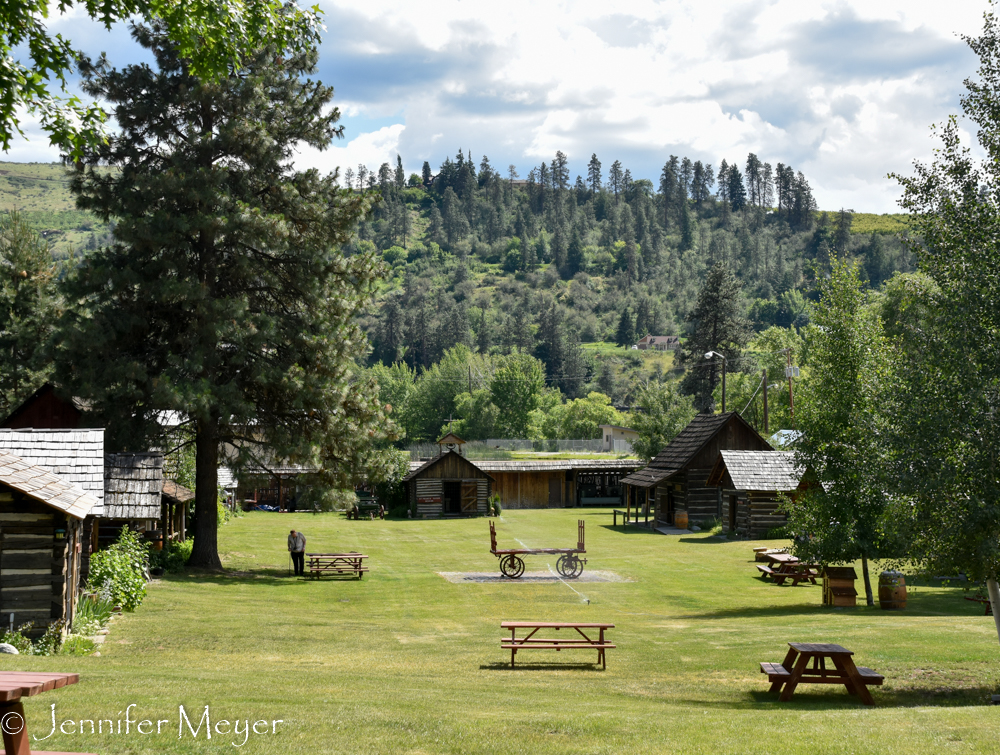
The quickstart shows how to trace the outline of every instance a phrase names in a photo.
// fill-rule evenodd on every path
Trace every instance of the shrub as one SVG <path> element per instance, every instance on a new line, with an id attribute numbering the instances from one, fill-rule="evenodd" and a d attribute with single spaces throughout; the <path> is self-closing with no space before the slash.
<path id="1" fill-rule="evenodd" d="M 500 516 L 502 511 L 501 500 L 499 494 L 495 493 L 490 495 L 487 504 L 487 511 L 489 515 Z"/>
<path id="2" fill-rule="evenodd" d="M 93 641 L 86 637 L 75 635 L 70 635 L 63 643 L 60 653 L 64 655 L 78 655 L 76 656 L 88 655 L 96 650 L 97 646 Z"/>
<path id="3" fill-rule="evenodd" d="M 149 545 L 149 564 L 151 568 L 161 568 L 165 572 L 181 572 L 190 556 L 193 544 L 193 539 L 182 542 L 170 541 L 164 549 L 158 551 Z"/>
<path id="4" fill-rule="evenodd" d="M 146 570 L 148 566 L 148 550 L 139 540 L 137 533 L 127 528 L 123 528 L 117 541 L 106 549 L 91 556 L 90 583 L 107 592 L 114 605 L 120 605 L 124 611 L 132 611 L 141 604 L 146 592 Z"/>
<path id="5" fill-rule="evenodd" d="M 765 539 L 786 539 L 790 537 L 790 534 L 787 526 L 780 526 L 768 530 L 765 534 Z"/>
<path id="6" fill-rule="evenodd" d="M 7 643 L 17 648 L 20 654 L 27 655 L 50 656 L 58 653 L 62 642 L 62 630 L 65 622 L 55 621 L 47 626 L 42 636 L 33 643 L 25 634 L 34 626 L 34 622 L 28 622 L 20 626 L 15 630 L 6 630 L 0 637 L 0 642 Z"/>

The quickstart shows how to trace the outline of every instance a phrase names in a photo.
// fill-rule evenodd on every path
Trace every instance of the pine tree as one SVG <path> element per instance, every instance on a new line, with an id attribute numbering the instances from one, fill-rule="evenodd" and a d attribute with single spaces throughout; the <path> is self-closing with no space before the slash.
<path id="1" fill-rule="evenodd" d="M 400 154 L 397 154 L 397 159 L 394 177 L 395 186 L 398 190 L 402 190 L 405 185 L 405 174 Z"/>
<path id="2" fill-rule="evenodd" d="M 421 175 L 423 185 L 426 187 L 430 185 L 432 178 L 432 173 L 431 168 L 428 161 L 424 161 L 422 168 Z"/>
<path id="3" fill-rule="evenodd" d="M 693 330 L 680 355 L 688 369 L 680 385 L 685 393 L 693 395 L 695 406 L 701 411 L 711 411 L 713 407 L 713 392 L 721 379 L 722 361 L 717 358 L 706 360 L 704 355 L 711 350 L 725 355 L 727 371 L 738 371 L 741 366 L 742 353 L 751 333 L 749 322 L 742 316 L 741 285 L 726 265 L 719 263 L 711 269 L 701 290 L 696 305 L 688 318 Z"/>
<path id="4" fill-rule="evenodd" d="M 354 375 L 354 362 L 366 343 L 356 317 L 373 294 L 382 265 L 371 253 L 347 257 L 336 250 L 351 239 L 351 232 L 370 200 L 338 190 L 335 175 L 293 171 L 290 158 L 300 143 L 323 149 L 341 131 L 331 89 L 307 77 L 316 71 L 315 39 L 300 54 L 279 56 L 273 49 L 250 54 L 222 85 L 204 84 L 189 73 L 186 62 L 158 29 L 137 26 L 132 36 L 153 55 L 155 66 L 135 65 L 119 71 L 82 60 L 83 88 L 88 95 L 114 105 L 120 131 L 83 154 L 70 181 L 79 207 L 106 221 L 117 218 L 113 244 L 87 257 L 64 285 L 68 296 L 81 305 L 65 313 L 54 338 L 57 379 L 75 394 L 91 400 L 93 410 L 108 429 L 108 450 L 143 449 L 163 444 L 157 415 L 169 409 L 190 418 L 196 449 L 196 520 L 191 565 L 220 569 L 217 547 L 217 476 L 222 446 L 233 450 L 237 467 L 263 457 L 320 465 L 343 480 L 365 465 L 362 438 L 379 435 L 384 419 L 375 384 Z"/>
<path id="5" fill-rule="evenodd" d="M 588 183 L 590 187 L 591 193 L 595 195 L 600 192 L 602 185 L 602 180 L 601 163 L 597 157 L 596 153 L 593 153 L 588 165 Z"/>
<path id="6" fill-rule="evenodd" d="M 615 338 L 616 344 L 627 348 L 634 344 L 636 339 L 635 326 L 635 321 L 632 312 L 627 308 L 621 312 Z"/>
<path id="7" fill-rule="evenodd" d="M 574 228 L 567 250 L 567 267 L 568 277 L 572 277 L 583 270 L 585 266 L 585 262 L 583 248 L 579 233 Z"/>

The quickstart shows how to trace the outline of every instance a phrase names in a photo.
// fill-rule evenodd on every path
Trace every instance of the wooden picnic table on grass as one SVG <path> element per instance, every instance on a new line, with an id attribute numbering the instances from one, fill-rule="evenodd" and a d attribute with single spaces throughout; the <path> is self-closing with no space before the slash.
<path id="1" fill-rule="evenodd" d="M 368 567 L 363 564 L 363 560 L 368 558 L 367 555 L 355 552 L 348 553 L 306 553 L 307 559 L 306 565 L 311 577 L 317 579 L 324 575 L 332 575 L 355 574 L 357 578 L 361 579 L 364 573 L 369 571 Z"/>
<path id="2" fill-rule="evenodd" d="M 760 662 L 761 672 L 767 674 L 771 692 L 781 691 L 779 701 L 786 702 L 790 700 L 798 684 L 843 684 L 850 694 L 858 696 L 865 705 L 874 705 L 874 701 L 867 687 L 871 685 L 877 686 L 883 683 L 885 677 L 866 667 L 856 667 L 852 658 L 853 652 L 837 644 L 815 643 L 790 643 L 788 652 L 782 664 Z M 835 667 L 827 670 L 826 662 L 829 657 Z"/>
<path id="3" fill-rule="evenodd" d="M 810 564 L 788 562 L 779 564 L 774 568 L 760 564 L 755 565 L 757 569 L 761 574 L 762 578 L 770 577 L 775 584 L 781 585 L 787 580 L 792 581 L 792 586 L 796 586 L 803 581 L 807 581 L 814 585 L 816 584 L 816 578 L 819 574 L 819 566 Z"/>
<path id="4" fill-rule="evenodd" d="M 799 563 L 799 559 L 795 556 L 786 552 L 775 552 L 766 554 L 766 559 L 770 565 L 792 564 Z"/>
<path id="5" fill-rule="evenodd" d="M 511 667 L 515 668 L 515 658 L 518 650 L 529 650 L 546 649 L 560 651 L 566 649 L 586 649 L 597 650 L 597 661 L 605 670 L 606 666 L 605 650 L 617 647 L 605 640 L 605 630 L 615 627 L 613 623 L 542 622 L 525 621 L 501 622 L 501 628 L 511 630 L 511 638 L 501 640 L 501 649 L 511 650 Z M 572 629 L 578 634 L 564 638 L 536 638 L 536 633 L 543 629 L 551 629 L 557 632 L 563 629 Z M 525 636 L 517 637 L 517 629 L 531 630 Z M 587 634 L 584 630 L 589 630 L 592 636 L 595 629 L 599 634 L 593 637 Z"/>
<path id="6" fill-rule="evenodd" d="M 21 698 L 31 696 L 79 682 L 79 674 L 53 673 L 0 672 L 0 723 L 4 745 L 4 754 L 9 755 L 54 755 L 87 755 L 83 753 L 64 753 L 46 752 L 30 749 L 30 741 Z"/>

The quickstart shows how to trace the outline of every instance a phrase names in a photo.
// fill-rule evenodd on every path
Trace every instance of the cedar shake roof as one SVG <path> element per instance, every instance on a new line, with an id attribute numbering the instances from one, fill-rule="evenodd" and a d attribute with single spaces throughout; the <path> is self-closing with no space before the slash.
<path id="1" fill-rule="evenodd" d="M 158 453 L 124 453 L 120 454 L 105 454 L 104 473 L 105 501 L 105 517 L 124 519 L 158 519 L 161 512 L 161 491 L 163 487 L 163 455 Z"/>
<path id="2" fill-rule="evenodd" d="M 37 466 L 59 476 L 62 481 L 75 485 L 96 499 L 96 503 L 88 513 L 103 517 L 104 507 L 104 429 L 12 429 L 0 428 L 0 450 L 13 454 L 31 465 Z"/>
<path id="3" fill-rule="evenodd" d="M 722 414 L 698 414 L 692 420 L 645 468 L 623 479 L 623 483 L 641 487 L 650 487 L 672 476 L 686 467 L 699 451 L 734 418 L 758 435 L 736 411 Z M 761 438 L 761 443 L 770 449 L 769 444 Z"/>
<path id="4" fill-rule="evenodd" d="M 81 520 L 91 513 L 98 503 L 96 497 L 86 492 L 77 485 L 69 483 L 56 474 L 44 468 L 30 464 L 23 459 L 9 452 L 0 450 L 0 481 L 12 488 L 68 515 Z"/>
<path id="5" fill-rule="evenodd" d="M 722 450 L 706 483 L 710 486 L 719 486 L 727 472 L 736 490 L 779 492 L 787 492 L 797 489 L 801 481 L 802 471 L 794 466 L 794 452 Z"/>
<path id="6" fill-rule="evenodd" d="M 162 496 L 178 503 L 185 503 L 195 498 L 194 492 L 179 484 L 173 480 L 163 480 Z"/>
<path id="7" fill-rule="evenodd" d="M 450 450 L 445 453 L 420 464 L 415 468 L 411 465 L 411 470 L 407 475 L 402 478 L 401 482 L 407 482 L 443 460 L 451 456 L 455 456 L 467 464 L 480 471 L 491 480 L 495 479 L 484 470 L 484 469 L 470 461 L 465 457 L 453 450 Z"/>

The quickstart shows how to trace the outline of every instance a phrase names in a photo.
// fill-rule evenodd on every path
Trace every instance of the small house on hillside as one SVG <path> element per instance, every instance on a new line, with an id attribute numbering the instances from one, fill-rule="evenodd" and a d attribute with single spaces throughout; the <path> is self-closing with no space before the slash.
<path id="1" fill-rule="evenodd" d="M 455 450 L 448 451 L 420 465 L 402 479 L 407 489 L 408 502 L 418 517 L 467 516 L 487 513 L 487 501 L 490 495 L 493 478 Z"/>
<path id="2" fill-rule="evenodd" d="M 72 621 L 82 575 L 81 547 L 85 539 L 83 522 L 98 504 L 97 498 L 58 475 L 6 451 L 0 451 L 0 613 L 6 623 L 12 620 L 15 626 L 31 621 L 36 623 L 32 634 L 40 634 L 48 623 L 54 620 Z"/>
<path id="3" fill-rule="evenodd" d="M 736 411 L 722 414 L 698 414 L 647 466 L 622 479 L 630 507 L 648 507 L 656 512 L 656 520 L 673 525 L 675 512 L 685 511 L 691 523 L 700 523 L 722 516 L 722 503 L 719 488 L 708 484 L 708 478 L 721 450 L 733 450 L 773 451 L 771 446 Z"/>
<path id="4" fill-rule="evenodd" d="M 678 336 L 660 336 L 646 335 L 636 343 L 636 348 L 640 350 L 656 350 L 660 351 L 673 350 L 678 350 L 680 347 L 680 341 Z"/>
<path id="5" fill-rule="evenodd" d="M 793 452 L 722 450 L 719 455 L 707 481 L 710 486 L 715 486 L 721 490 L 723 532 L 734 532 L 751 539 L 761 539 L 771 529 L 785 525 L 787 521 L 786 515 L 778 510 L 780 494 L 791 495 L 804 488 L 802 471 L 795 466 Z"/>

